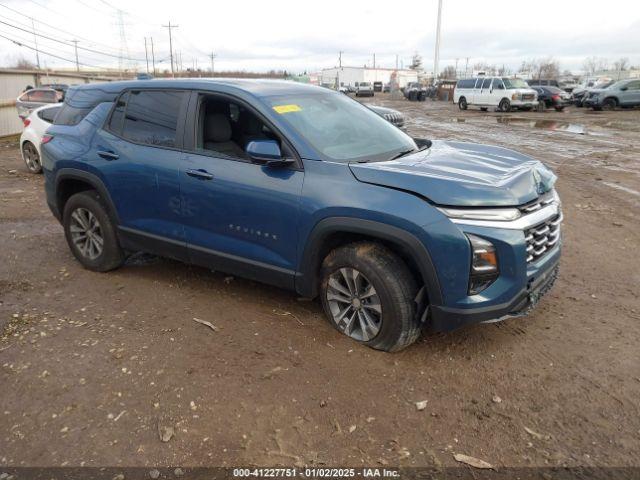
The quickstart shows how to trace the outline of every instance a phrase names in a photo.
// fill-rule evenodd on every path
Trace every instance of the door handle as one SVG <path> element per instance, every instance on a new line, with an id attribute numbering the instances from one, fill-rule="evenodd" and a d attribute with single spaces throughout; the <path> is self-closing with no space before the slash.
<path id="1" fill-rule="evenodd" d="M 215 177 L 213 175 L 202 169 L 190 169 L 186 170 L 187 175 L 188 175 L 192 177 L 204 180 L 211 180 Z"/>
<path id="2" fill-rule="evenodd" d="M 109 151 L 98 151 L 97 154 L 101 157 L 109 161 L 118 159 L 119 155 L 113 152 Z"/>

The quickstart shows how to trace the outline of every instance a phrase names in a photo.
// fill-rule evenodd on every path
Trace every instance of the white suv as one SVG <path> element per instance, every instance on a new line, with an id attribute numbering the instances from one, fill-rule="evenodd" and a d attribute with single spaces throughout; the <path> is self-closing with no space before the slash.
<path id="1" fill-rule="evenodd" d="M 356 85 L 356 96 L 374 96 L 374 91 L 371 83 L 369 82 L 361 82 Z"/>
<path id="2" fill-rule="evenodd" d="M 481 110 L 485 111 L 490 107 L 496 107 L 503 112 L 507 112 L 514 108 L 529 110 L 538 106 L 537 93 L 524 80 L 516 78 L 500 77 L 488 77 L 483 76 L 475 78 L 458 80 L 454 93 L 454 103 L 457 103 L 461 110 L 465 110 L 471 105 L 479 106 Z"/>

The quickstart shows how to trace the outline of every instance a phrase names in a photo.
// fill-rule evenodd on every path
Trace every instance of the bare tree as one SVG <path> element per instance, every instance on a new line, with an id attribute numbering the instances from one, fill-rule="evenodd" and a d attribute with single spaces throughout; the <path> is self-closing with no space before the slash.
<path id="1" fill-rule="evenodd" d="M 36 65 L 32 61 L 28 60 L 22 55 L 18 55 L 16 56 L 12 56 L 8 58 L 7 64 L 9 68 L 12 68 L 26 70 L 32 70 L 36 68 Z"/>
<path id="2" fill-rule="evenodd" d="M 549 58 L 538 61 L 537 70 L 538 78 L 553 79 L 557 79 L 560 74 L 560 67 L 559 62 L 550 57 Z"/>
<path id="3" fill-rule="evenodd" d="M 600 57 L 590 56 L 592 57 L 587 57 L 583 63 L 583 69 L 586 75 L 592 75 L 599 71 L 606 70 L 608 66 L 608 61 L 605 59 Z"/>
<path id="4" fill-rule="evenodd" d="M 420 56 L 417 52 L 413 55 L 411 64 L 409 68 L 413 70 L 422 70 L 422 65 L 423 61 L 421 55 Z"/>
<path id="5" fill-rule="evenodd" d="M 629 64 L 629 59 L 625 57 L 619 59 L 614 62 L 613 63 L 613 68 L 617 71 L 622 71 L 626 70 Z"/>
<path id="6" fill-rule="evenodd" d="M 457 77 L 457 73 L 454 66 L 449 65 L 442 70 L 438 76 L 439 79 L 456 79 Z"/>
<path id="7" fill-rule="evenodd" d="M 491 65 L 485 62 L 479 62 L 473 65 L 473 70 L 476 72 L 483 72 L 488 75 L 496 75 L 497 69 L 495 65 Z"/>

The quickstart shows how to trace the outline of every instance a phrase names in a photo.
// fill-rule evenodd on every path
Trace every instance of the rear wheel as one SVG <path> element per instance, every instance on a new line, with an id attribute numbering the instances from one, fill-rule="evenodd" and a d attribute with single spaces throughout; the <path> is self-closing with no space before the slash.
<path id="1" fill-rule="evenodd" d="M 71 196 L 64 206 L 63 225 L 68 245 L 77 260 L 87 269 L 104 272 L 114 269 L 122 265 L 125 255 L 119 244 L 114 226 L 97 192 L 93 191 L 84 191 Z"/>
<path id="2" fill-rule="evenodd" d="M 358 242 L 334 250 L 324 260 L 321 271 L 321 297 L 324 310 L 331 324 L 339 331 L 355 340 L 372 348 L 387 351 L 398 351 L 413 343 L 420 335 L 420 323 L 416 316 L 416 308 L 414 300 L 418 289 L 416 282 L 405 263 L 392 252 L 379 244 L 368 242 Z"/>
<path id="3" fill-rule="evenodd" d="M 458 104 L 460 110 L 467 110 L 468 106 L 467 102 L 465 97 L 460 97 Z"/>
<path id="4" fill-rule="evenodd" d="M 500 101 L 498 108 L 501 112 L 509 112 L 511 109 L 511 105 L 509 100 L 505 98 Z"/>
<path id="5" fill-rule="evenodd" d="M 602 105 L 602 109 L 607 110 L 614 110 L 617 106 L 617 101 L 613 98 L 608 98 L 603 101 Z"/>
<path id="6" fill-rule="evenodd" d="M 22 150 L 23 158 L 28 169 L 32 173 L 41 173 L 42 171 L 40 156 L 34 144 L 29 141 L 25 141 L 22 146 Z"/>

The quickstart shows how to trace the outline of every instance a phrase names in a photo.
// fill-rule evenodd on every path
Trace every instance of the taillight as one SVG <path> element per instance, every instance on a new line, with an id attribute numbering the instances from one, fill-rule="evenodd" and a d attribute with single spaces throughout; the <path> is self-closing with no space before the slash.
<path id="1" fill-rule="evenodd" d="M 25 128 L 28 127 L 31 122 L 30 119 L 26 118 L 25 119 L 24 117 L 23 122 Z"/>
<path id="2" fill-rule="evenodd" d="M 54 136 L 46 134 L 42 137 L 41 141 L 41 145 L 43 145 L 49 143 L 54 137 Z"/>
<path id="3" fill-rule="evenodd" d="M 557 95 L 553 95 L 552 98 L 554 100 L 558 100 L 560 99 L 560 95 L 556 94 Z"/>

